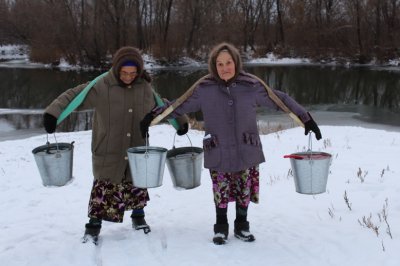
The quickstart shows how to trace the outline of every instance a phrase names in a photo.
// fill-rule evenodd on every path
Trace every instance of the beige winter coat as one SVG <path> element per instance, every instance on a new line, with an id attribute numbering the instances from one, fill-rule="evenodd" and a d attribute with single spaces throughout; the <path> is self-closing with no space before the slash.
<path id="1" fill-rule="evenodd" d="M 141 136 L 139 124 L 141 120 L 155 106 L 155 102 L 150 83 L 141 78 L 137 78 L 133 84 L 129 86 L 121 86 L 111 69 L 108 74 L 97 82 L 90 91 L 79 109 L 94 109 L 94 113 L 92 133 L 92 156 L 93 174 L 96 179 L 103 180 L 107 180 L 113 183 L 119 183 L 125 179 L 131 180 L 126 150 L 130 147 L 145 145 L 145 141 Z M 84 89 L 87 84 L 82 84 L 63 93 L 48 106 L 45 111 L 57 118 L 70 102 Z"/>

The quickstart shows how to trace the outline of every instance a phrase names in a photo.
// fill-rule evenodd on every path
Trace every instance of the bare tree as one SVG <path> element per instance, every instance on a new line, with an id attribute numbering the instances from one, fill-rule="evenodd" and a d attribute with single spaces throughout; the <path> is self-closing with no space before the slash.
<path id="1" fill-rule="evenodd" d="M 156 0 L 154 8 L 155 17 L 154 18 L 154 22 L 156 26 L 156 30 L 155 34 L 156 36 L 155 43 L 159 50 L 158 52 L 165 51 L 167 54 L 171 52 L 171 47 L 169 46 L 168 39 L 169 28 L 172 9 L 173 0 Z"/>
<path id="2" fill-rule="evenodd" d="M 243 32 L 244 35 L 243 40 L 243 47 L 246 51 L 248 45 L 254 51 L 256 50 L 254 46 L 255 42 L 255 36 L 260 20 L 261 16 L 266 0 L 239 0 L 238 4 L 239 8 L 244 15 Z"/>
<path id="3" fill-rule="evenodd" d="M 155 57 L 164 57 L 168 60 L 185 55 L 205 57 L 211 46 L 218 42 L 229 41 L 245 51 L 249 48 L 258 52 L 270 51 L 287 55 L 300 56 L 308 56 L 316 59 L 333 56 L 354 58 L 362 62 L 371 57 L 386 59 L 399 57 L 400 35 L 400 0 L 217 0 L 78 0 L 0 0 L 0 43 L 12 41 L 29 45 L 31 49 L 31 59 L 48 63 L 56 62 L 61 57 L 81 64 L 102 65 L 110 54 L 123 45 L 134 45 L 147 52 L 151 52 Z"/>
<path id="4" fill-rule="evenodd" d="M 398 18 L 400 2 L 399 0 L 384 0 L 382 4 L 382 12 L 383 18 L 387 27 L 388 40 L 388 44 L 392 47 L 398 46 L 400 41 L 399 37 L 400 23 L 400 19 Z"/>
<path id="5" fill-rule="evenodd" d="M 205 11 L 201 9 L 201 1 L 199 0 L 188 0 L 190 1 L 185 1 L 187 4 L 187 9 L 189 14 L 191 18 L 189 31 L 186 43 L 186 48 L 189 53 L 191 53 L 193 49 L 192 44 L 193 46 L 195 32 L 196 33 L 197 32 L 200 26 L 201 20 L 201 15 Z"/>
<path id="6" fill-rule="evenodd" d="M 136 26 L 136 36 L 137 42 L 136 40 L 136 45 L 141 49 L 145 48 L 146 44 L 144 31 L 142 23 L 143 19 L 143 14 L 147 9 L 146 10 L 147 4 L 146 6 L 146 1 L 135 0 L 135 6 Z"/>
<path id="7" fill-rule="evenodd" d="M 261 13 L 261 18 L 260 16 L 262 28 L 260 34 L 262 36 L 261 40 L 265 45 L 267 50 L 270 51 L 272 50 L 272 42 L 271 38 L 272 24 L 272 10 L 274 2 L 274 0 L 267 0 L 265 4 Z"/>
<path id="8" fill-rule="evenodd" d="M 276 0 L 277 19 L 277 25 L 278 29 L 276 35 L 277 35 L 276 39 L 277 43 L 281 44 L 284 48 L 285 44 L 285 40 L 284 31 L 283 21 L 282 16 L 283 18 L 282 11 L 281 0 Z"/>
<path id="9" fill-rule="evenodd" d="M 356 21 L 355 22 L 356 33 L 358 46 L 358 51 L 360 55 L 362 55 L 364 51 L 363 42 L 361 35 L 361 16 L 362 18 L 361 9 L 361 0 L 349 0 L 350 6 L 351 4 L 351 9 L 354 17 Z"/>

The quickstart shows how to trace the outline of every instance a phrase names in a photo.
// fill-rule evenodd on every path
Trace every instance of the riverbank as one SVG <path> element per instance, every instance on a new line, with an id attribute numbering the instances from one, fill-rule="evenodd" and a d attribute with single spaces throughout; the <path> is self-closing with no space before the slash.
<path id="1" fill-rule="evenodd" d="M 317 61 L 307 58 L 285 57 L 272 53 L 268 53 L 264 55 L 255 57 L 252 53 L 243 53 L 242 58 L 244 65 L 311 65 L 344 66 L 348 67 L 355 66 L 360 66 L 386 68 L 400 68 L 400 58 L 394 58 L 384 62 L 379 62 L 374 59 L 364 64 L 354 63 L 352 59 L 335 58 L 325 59 Z M 4 45 L 0 46 L 0 67 L 11 68 L 53 68 L 65 71 L 92 71 L 97 70 L 101 71 L 101 69 L 97 69 L 91 66 L 86 66 L 72 65 L 63 58 L 52 64 L 46 64 L 39 62 L 31 62 L 29 58 L 29 47 L 25 45 Z M 149 70 L 156 69 L 187 68 L 207 68 L 207 59 L 199 60 L 187 57 L 183 57 L 171 63 L 165 63 L 165 61 L 154 57 L 150 54 L 143 54 L 145 68 Z"/>

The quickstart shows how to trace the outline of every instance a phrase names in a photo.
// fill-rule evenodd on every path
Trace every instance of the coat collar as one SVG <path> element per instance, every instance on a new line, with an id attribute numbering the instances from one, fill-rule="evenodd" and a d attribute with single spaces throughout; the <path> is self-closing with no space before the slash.
<path id="1" fill-rule="evenodd" d="M 219 79 L 218 79 L 211 75 L 203 81 L 202 80 L 201 85 L 205 86 L 209 85 L 213 85 L 217 83 L 218 85 L 227 86 L 228 86 L 233 83 L 249 83 L 253 85 L 254 84 L 258 83 L 258 80 L 257 80 L 250 76 L 247 72 L 243 71 L 240 71 L 238 75 L 233 79 L 228 82 L 228 83 Z"/>

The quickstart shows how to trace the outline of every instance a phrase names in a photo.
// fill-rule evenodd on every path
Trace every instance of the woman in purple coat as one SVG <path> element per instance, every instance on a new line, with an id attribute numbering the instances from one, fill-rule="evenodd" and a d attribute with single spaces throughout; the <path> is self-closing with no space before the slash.
<path id="1" fill-rule="evenodd" d="M 279 106 L 270 99 L 264 86 L 256 79 L 242 70 L 242 64 L 239 52 L 232 44 L 222 43 L 213 48 L 210 54 L 208 66 L 210 75 L 197 85 L 190 96 L 179 106 L 173 111 L 172 116 L 179 116 L 187 113 L 201 111 L 204 119 L 205 135 L 203 140 L 204 156 L 204 167 L 210 170 L 214 200 L 216 208 L 216 223 L 214 227 L 214 233 L 213 242 L 217 245 L 225 244 L 228 238 L 229 226 L 227 216 L 228 202 L 236 201 L 236 218 L 234 222 L 234 236 L 246 242 L 251 242 L 255 240 L 254 235 L 250 233 L 250 227 L 247 218 L 247 211 L 250 202 L 259 203 L 259 164 L 265 161 L 257 126 L 256 113 L 256 108 L 260 106 L 280 110 Z M 286 94 L 280 91 L 274 90 L 275 93 L 282 101 L 305 125 L 305 134 L 308 134 L 310 130 L 314 132 L 317 139 L 321 139 L 321 134 L 318 126 L 306 110 Z M 146 134 L 151 121 L 155 115 L 154 111 L 145 116 L 141 123 L 142 134 Z"/>

